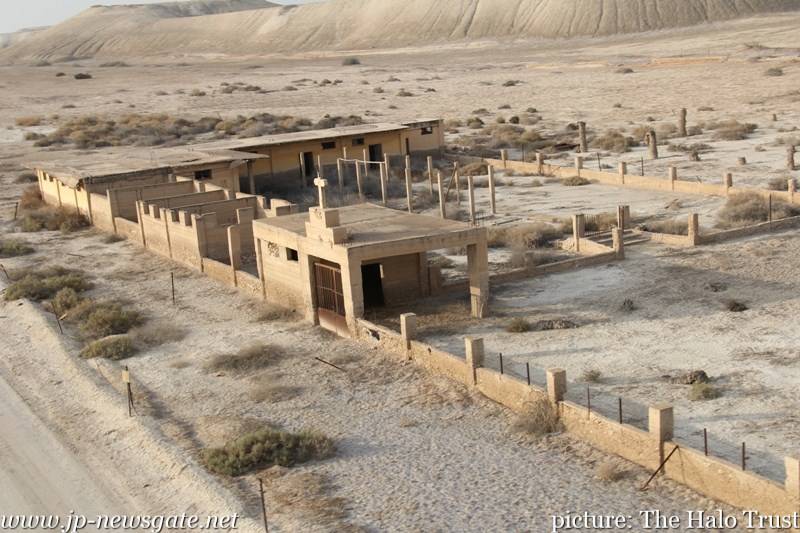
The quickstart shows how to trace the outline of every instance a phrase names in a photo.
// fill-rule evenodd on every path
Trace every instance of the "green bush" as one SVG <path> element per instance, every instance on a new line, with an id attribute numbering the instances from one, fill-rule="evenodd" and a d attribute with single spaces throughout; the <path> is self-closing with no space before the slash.
<path id="1" fill-rule="evenodd" d="M 240 476 L 257 470 L 276 465 L 288 467 L 301 463 L 328 458 L 334 454 L 335 448 L 333 441 L 325 436 L 311 432 L 293 433 L 271 429 L 263 429 L 245 435 L 226 444 L 222 447 L 203 450 L 201 458 L 203 463 L 208 470 L 214 473 L 231 476 Z"/>
<path id="2" fill-rule="evenodd" d="M 100 358 L 115 360 L 125 359 L 134 355 L 135 349 L 131 339 L 126 335 L 115 335 L 96 340 L 90 343 L 80 352 L 80 356 L 85 359 Z"/>
<path id="3" fill-rule="evenodd" d="M 7 240 L 0 240 L 0 258 L 7 258 L 30 254 L 34 252 L 34 248 L 22 241 L 14 239 L 9 239 Z"/>
<path id="4" fill-rule="evenodd" d="M 7 289 L 5 293 L 5 299 L 9 301 L 24 298 L 39 301 L 52 298 L 60 291 L 65 288 L 70 288 L 79 293 L 89 289 L 91 285 L 82 272 L 59 267 L 49 267 L 29 272 L 14 272 L 12 276 L 13 282 Z"/>

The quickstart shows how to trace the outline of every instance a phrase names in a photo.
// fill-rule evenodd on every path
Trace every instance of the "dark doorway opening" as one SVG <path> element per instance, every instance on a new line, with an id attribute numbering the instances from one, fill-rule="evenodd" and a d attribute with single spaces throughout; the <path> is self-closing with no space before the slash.
<path id="1" fill-rule="evenodd" d="M 362 265 L 362 283 L 365 309 L 369 309 L 379 307 L 385 306 L 384 295 L 382 285 L 381 268 L 381 264 L 372 264 L 368 265 Z"/>
<path id="2" fill-rule="evenodd" d="M 382 144 L 371 144 L 368 148 L 368 153 L 370 161 L 375 162 L 379 162 L 383 160 L 383 155 Z M 373 170 L 379 169 L 379 163 L 374 163 L 369 166 Z"/>
<path id="3" fill-rule="evenodd" d="M 410 139 L 406 138 L 405 141 L 405 155 L 411 155 L 410 143 Z"/>
<path id="4" fill-rule="evenodd" d="M 309 177 L 315 176 L 316 172 L 314 156 L 312 152 L 303 152 L 302 155 L 304 166 L 305 172 L 304 177 L 308 178 Z"/>

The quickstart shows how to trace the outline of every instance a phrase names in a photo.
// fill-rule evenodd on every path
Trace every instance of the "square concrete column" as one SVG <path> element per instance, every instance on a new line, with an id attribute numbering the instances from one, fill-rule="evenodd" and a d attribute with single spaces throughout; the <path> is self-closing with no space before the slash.
<path id="1" fill-rule="evenodd" d="M 387 185 L 389 169 L 388 164 L 380 165 L 380 180 L 382 200 L 382 205 L 385 206 L 387 205 Z"/>
<path id="2" fill-rule="evenodd" d="M 241 227 L 237 225 L 227 226 L 228 248 L 231 266 L 233 270 L 237 270 L 241 268 Z"/>
<path id="3" fill-rule="evenodd" d="M 247 170 L 247 174 L 250 190 L 250 194 L 257 194 L 255 183 L 253 168 L 253 161 L 247 161 L 246 166 Z"/>
<path id="4" fill-rule="evenodd" d="M 348 259 L 347 264 L 341 264 L 342 287 L 345 311 L 347 323 L 353 333 L 356 329 L 356 319 L 364 317 L 364 305 L 363 286 L 361 270 L 361 260 Z"/>
<path id="5" fill-rule="evenodd" d="M 337 174 L 339 190 L 340 198 L 343 194 L 344 184 L 344 178 L 343 163 L 342 159 L 337 159 Z"/>
<path id="6" fill-rule="evenodd" d="M 433 160 L 432 156 L 427 156 L 427 169 L 429 181 L 429 191 L 432 197 L 433 196 L 434 184 L 433 164 Z"/>
<path id="7" fill-rule="evenodd" d="M 674 419 L 673 408 L 671 405 L 661 403 L 649 407 L 648 423 L 649 433 L 661 443 L 672 439 L 674 435 Z"/>
<path id="8" fill-rule="evenodd" d="M 389 178 L 391 168 L 390 165 L 390 161 L 388 153 L 384 153 L 384 162 L 386 179 L 388 180 Z"/>
<path id="9" fill-rule="evenodd" d="M 583 158 L 580 156 L 575 156 L 574 160 L 575 168 L 578 172 L 578 175 L 580 175 L 580 170 L 584 169 L 583 168 Z"/>
<path id="10" fill-rule="evenodd" d="M 789 200 L 790 203 L 793 203 L 794 199 L 794 195 L 796 194 L 796 182 L 794 178 L 790 178 L 788 179 L 787 188 Z"/>
<path id="11" fill-rule="evenodd" d="M 572 216 L 573 222 L 573 238 L 575 246 L 575 251 L 578 252 L 580 251 L 580 240 L 584 237 L 585 233 L 585 214 L 576 214 Z"/>
<path id="12" fill-rule="evenodd" d="M 542 153 L 541 152 L 537 152 L 536 154 L 537 172 L 538 175 L 543 175 L 544 171 L 544 157 Z"/>
<path id="13" fill-rule="evenodd" d="M 675 189 L 675 183 L 677 180 L 677 168 L 673 166 L 669 166 L 669 177 L 671 184 L 671 190 L 674 191 Z"/>
<path id="14" fill-rule="evenodd" d="M 400 315 L 401 336 L 405 342 L 407 351 L 410 348 L 410 341 L 416 337 L 417 325 L 417 315 L 413 313 L 406 313 Z"/>
<path id="15" fill-rule="evenodd" d="M 315 325 L 319 324 L 317 309 L 316 296 L 314 288 L 315 281 L 314 276 L 313 258 L 303 253 L 299 255 L 301 283 L 304 306 L 305 319 Z M 264 291 L 266 297 L 267 273 L 263 264 L 263 258 L 262 260 L 261 275 Z M 259 251 L 260 255 L 263 252 Z"/>
<path id="16" fill-rule="evenodd" d="M 624 245 L 623 230 L 620 228 L 612 228 L 612 236 L 613 248 L 616 254 L 617 259 L 624 259 L 625 257 Z"/>
<path id="17" fill-rule="evenodd" d="M 799 502 L 800 502 L 800 457 L 785 457 L 785 469 L 786 473 L 785 482 L 785 488 L 789 495 Z"/>
<path id="18" fill-rule="evenodd" d="M 627 167 L 627 163 L 625 162 L 619 162 L 618 166 L 618 170 L 620 181 L 623 185 L 625 182 L 625 176 L 628 172 Z"/>
<path id="19" fill-rule="evenodd" d="M 405 172 L 405 183 L 407 199 L 407 208 L 409 213 L 413 213 L 413 201 L 412 180 L 411 171 L 410 167 L 406 167 Z"/>
<path id="20" fill-rule="evenodd" d="M 507 168 L 507 161 L 508 159 L 507 154 L 507 150 L 503 149 L 502 149 L 500 153 L 501 153 L 501 158 L 503 165 L 503 169 Z"/>
<path id="21" fill-rule="evenodd" d="M 441 171 L 437 171 L 438 188 L 440 208 L 440 215 L 442 219 L 446 219 L 446 208 L 444 188 L 442 176 Z"/>
<path id="22" fill-rule="evenodd" d="M 480 239 L 476 244 L 468 245 L 467 251 L 470 293 L 471 301 L 471 316 L 474 318 L 484 318 L 488 316 L 489 312 L 489 285 L 488 262 L 488 250 L 486 229 L 482 229 L 480 233 Z"/>
<path id="23" fill-rule="evenodd" d="M 495 182 L 494 169 L 492 165 L 488 165 L 488 181 L 489 185 L 490 199 L 491 212 L 494 216 L 496 213 L 496 195 Z"/>
<path id="24" fill-rule="evenodd" d="M 693 213 L 688 215 L 688 236 L 692 244 L 693 245 L 697 245 L 699 241 L 699 214 Z"/>
<path id="25" fill-rule="evenodd" d="M 470 218 L 470 222 L 474 225 L 476 221 L 475 197 L 473 176 L 468 174 L 467 178 L 468 192 L 468 197 Z"/>
<path id="26" fill-rule="evenodd" d="M 629 218 L 629 206 L 617 206 L 617 227 L 623 230 L 627 229 L 627 225 Z"/>
<path id="27" fill-rule="evenodd" d="M 476 385 L 477 382 L 475 369 L 483 367 L 485 354 L 484 343 L 482 338 L 465 337 L 465 346 L 467 373 L 467 385 Z"/>
<path id="28" fill-rule="evenodd" d="M 363 185 L 363 181 L 361 167 L 361 162 L 356 161 L 355 166 L 357 186 L 358 196 L 359 196 L 359 200 L 363 202 L 364 200 Z"/>
<path id="29" fill-rule="evenodd" d="M 728 194 L 730 189 L 733 187 L 733 178 L 732 173 L 725 173 L 724 176 L 724 185 L 726 189 L 726 194 Z"/>
<path id="30" fill-rule="evenodd" d="M 553 404 L 563 401 L 567 390 L 567 383 L 566 372 L 564 369 L 556 368 L 552 368 L 546 370 L 547 382 L 547 391 L 549 399 Z"/>

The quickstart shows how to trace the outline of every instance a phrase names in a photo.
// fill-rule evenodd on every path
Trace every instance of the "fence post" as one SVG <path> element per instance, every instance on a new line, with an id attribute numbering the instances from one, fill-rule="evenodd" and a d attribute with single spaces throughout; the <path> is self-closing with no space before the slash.
<path id="1" fill-rule="evenodd" d="M 432 156 L 427 156 L 427 169 L 429 181 L 429 190 L 431 197 L 433 196 L 434 186 L 433 164 L 433 160 Z"/>
<path id="2" fill-rule="evenodd" d="M 467 371 L 467 385 L 477 385 L 477 376 L 476 369 L 484 366 L 484 342 L 482 338 L 465 337 L 465 347 Z"/>
<path id="3" fill-rule="evenodd" d="M 674 166 L 670 166 L 669 169 L 669 177 L 671 184 L 671 191 L 675 191 L 676 186 L 676 182 L 678 178 L 677 175 L 677 168 Z"/>
<path id="4" fill-rule="evenodd" d="M 688 215 L 688 236 L 692 246 L 696 246 L 699 242 L 699 215 L 696 213 L 692 213 Z"/>
<path id="5" fill-rule="evenodd" d="M 446 208 L 443 182 L 442 178 L 441 171 L 437 171 L 438 188 L 440 208 L 440 215 L 442 219 L 446 219 Z"/>
<path id="6" fill-rule="evenodd" d="M 488 165 L 488 178 L 490 197 L 490 202 L 492 216 L 496 214 L 496 197 L 495 182 L 494 169 L 492 165 Z"/>
<path id="7" fill-rule="evenodd" d="M 730 195 L 730 190 L 733 186 L 733 178 L 732 173 L 725 173 L 724 176 L 724 184 L 726 191 L 726 195 Z"/>
<path id="8" fill-rule="evenodd" d="M 576 214 L 572 216 L 573 220 L 573 238 L 575 246 L 575 251 L 580 253 L 580 239 L 584 236 L 585 232 L 585 214 Z"/>
<path id="9" fill-rule="evenodd" d="M 407 204 L 408 212 L 411 213 L 413 212 L 413 196 L 412 183 L 411 168 L 406 166 L 405 173 L 405 181 L 407 200 Z"/>
<path id="10" fill-rule="evenodd" d="M 785 481 L 785 488 L 789 495 L 797 500 L 800 500 L 800 458 L 796 457 L 785 457 L 785 470 L 786 474 Z"/>
<path id="11" fill-rule="evenodd" d="M 583 159 L 580 155 L 576 155 L 574 160 L 575 166 L 576 172 L 577 170 L 577 174 L 580 178 L 581 172 L 583 168 Z"/>
<path id="12" fill-rule="evenodd" d="M 567 381 L 565 369 L 555 368 L 546 369 L 547 389 L 548 397 L 553 404 L 556 404 L 563 401 L 567 390 Z"/>
<path id="13" fill-rule="evenodd" d="M 789 203 L 794 203 L 794 197 L 796 193 L 796 189 L 797 185 L 794 178 L 789 178 L 787 186 L 788 196 Z"/>
<path id="14" fill-rule="evenodd" d="M 674 419 L 673 408 L 670 404 L 661 403 L 649 406 L 648 426 L 650 435 L 658 441 L 659 445 L 659 462 L 663 461 L 664 457 L 664 451 L 663 444 L 667 441 L 672 439 L 674 435 Z"/>
<path id="15" fill-rule="evenodd" d="M 503 149 L 500 151 L 503 168 L 506 169 L 507 167 L 507 150 Z"/>
<path id="16" fill-rule="evenodd" d="M 536 156 L 537 170 L 537 174 L 541 176 L 544 172 L 544 157 L 542 153 L 537 151 Z"/>
<path id="17" fill-rule="evenodd" d="M 401 335 L 405 343 L 406 350 L 410 350 L 411 346 L 411 341 L 416 337 L 417 327 L 417 315 L 413 313 L 400 314 Z"/>
<path id="18" fill-rule="evenodd" d="M 619 162 L 618 167 L 618 171 L 619 175 L 620 183 L 624 185 L 625 183 L 625 175 L 626 175 L 628 171 L 626 162 Z"/>
<path id="19" fill-rule="evenodd" d="M 624 241 L 624 230 L 621 228 L 612 228 L 612 236 L 613 248 L 616 254 L 616 258 L 621 260 L 625 258 Z"/>

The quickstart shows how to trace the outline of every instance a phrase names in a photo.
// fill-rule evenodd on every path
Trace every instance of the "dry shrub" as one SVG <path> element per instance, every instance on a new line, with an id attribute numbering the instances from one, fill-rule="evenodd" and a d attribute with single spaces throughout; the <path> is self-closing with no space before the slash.
<path id="1" fill-rule="evenodd" d="M 523 318 L 517 317 L 512 319 L 506 328 L 506 331 L 512 333 L 522 333 L 530 331 L 531 327 L 529 322 Z"/>
<path id="2" fill-rule="evenodd" d="M 414 95 L 412 92 L 408 91 L 404 88 L 402 88 L 397 94 L 398 97 L 413 97 Z"/>
<path id="3" fill-rule="evenodd" d="M 566 319 L 554 319 L 550 320 L 540 320 L 531 325 L 531 331 L 548 331 L 557 330 L 574 329 L 580 327 L 576 323 Z"/>
<path id="4" fill-rule="evenodd" d="M 783 178 L 777 178 L 771 179 L 768 183 L 768 189 L 778 191 L 788 191 L 790 178 L 787 177 Z M 795 188 L 796 190 L 798 186 L 797 180 L 794 177 L 790 179 L 794 182 Z"/>
<path id="5" fill-rule="evenodd" d="M 725 307 L 728 311 L 738 313 L 746 311 L 750 308 L 744 303 L 733 299 L 731 299 L 724 302 Z"/>
<path id="6" fill-rule="evenodd" d="M 360 59 L 357 57 L 347 57 L 343 59 L 342 64 L 344 66 L 351 66 L 360 65 L 361 63 Z"/>
<path id="7" fill-rule="evenodd" d="M 715 138 L 719 140 L 725 140 L 729 141 L 738 140 L 744 140 L 757 129 L 757 125 L 750 123 L 741 123 L 736 120 L 726 120 L 724 121 L 716 121 L 701 123 L 700 126 L 704 129 L 713 130 Z"/>
<path id="8" fill-rule="evenodd" d="M 670 143 L 667 147 L 668 151 L 672 152 L 695 153 L 703 153 L 712 150 L 712 148 L 710 145 L 703 143 L 692 143 L 688 144 L 682 143 Z"/>
<path id="9" fill-rule="evenodd" d="M 511 226 L 493 226 L 489 228 L 488 235 L 488 243 L 490 247 L 504 247 L 519 250 L 532 249 L 546 247 L 564 236 L 564 225 L 553 225 L 541 222 L 537 222 Z"/>
<path id="10" fill-rule="evenodd" d="M 588 179 L 578 176 L 570 176 L 572 177 L 563 178 L 560 183 L 565 186 L 583 186 L 588 185 L 591 183 Z"/>
<path id="11" fill-rule="evenodd" d="M 250 398 L 255 402 L 261 403 L 262 402 L 276 403 L 292 399 L 300 395 L 303 389 L 299 387 L 265 383 L 258 383 L 250 392 Z"/>
<path id="12" fill-rule="evenodd" d="M 609 482 L 615 482 L 624 478 L 627 474 L 625 470 L 621 469 L 617 462 L 608 460 L 599 464 L 596 469 L 595 474 L 596 478 L 602 481 Z"/>
<path id="13" fill-rule="evenodd" d="M 91 74 L 87 73 L 78 73 L 73 76 L 75 80 L 83 80 L 92 79 L 93 77 Z"/>
<path id="14" fill-rule="evenodd" d="M 123 68 L 131 66 L 127 63 L 123 61 L 116 61 L 106 62 L 99 65 L 100 68 Z"/>
<path id="15" fill-rule="evenodd" d="M 278 477 L 270 481 L 270 500 L 272 512 L 285 515 L 297 516 L 305 525 L 305 529 L 309 531 L 338 531 L 345 532 L 362 530 L 352 527 L 346 522 L 348 512 L 346 502 L 342 497 L 330 496 L 333 488 L 327 476 L 314 472 L 277 472 Z M 279 468 L 270 469 L 269 475 Z"/>
<path id="16" fill-rule="evenodd" d="M 119 235 L 115 234 L 109 234 L 103 238 L 103 242 L 106 244 L 112 244 L 126 240 L 125 239 L 125 238 Z"/>
<path id="17" fill-rule="evenodd" d="M 23 217 L 20 226 L 23 232 L 36 232 L 46 230 L 52 231 L 59 230 L 63 233 L 71 233 L 90 226 L 87 218 L 81 214 L 62 208 L 49 207 L 45 206 L 33 211 L 27 212 Z"/>
<path id="18" fill-rule="evenodd" d="M 721 391 L 717 388 L 707 383 L 699 382 L 694 382 L 688 392 L 688 399 L 692 401 L 699 401 L 715 399 L 721 396 Z"/>
<path id="19" fill-rule="evenodd" d="M 80 356 L 86 359 L 101 358 L 113 360 L 119 360 L 128 358 L 135 354 L 135 348 L 130 338 L 126 335 L 115 335 L 96 340 L 90 343 L 80 352 Z"/>
<path id="20" fill-rule="evenodd" d="M 591 147 L 602 150 L 618 153 L 628 152 L 631 146 L 638 144 L 632 137 L 628 137 L 616 130 L 610 130 L 599 136 L 594 138 L 591 143 Z"/>
<path id="21" fill-rule="evenodd" d="M 731 196 L 717 215 L 717 227 L 726 229 L 742 227 L 768 221 L 770 211 L 769 200 L 754 192 L 747 192 Z M 776 220 L 793 216 L 800 214 L 800 209 L 781 200 L 773 199 L 772 206 L 772 219 Z"/>
<path id="22" fill-rule="evenodd" d="M 488 174 L 488 169 L 486 163 L 471 163 L 464 166 L 460 169 L 460 174 L 464 176 L 469 176 L 484 175 Z M 488 187 L 488 181 L 487 184 Z"/>
<path id="23" fill-rule="evenodd" d="M 634 73 L 634 70 L 630 68 L 626 67 L 620 67 L 622 68 L 618 68 L 615 72 L 618 74 L 629 74 Z"/>
<path id="24" fill-rule="evenodd" d="M 0 258 L 7 258 L 28 255 L 34 253 L 34 248 L 23 241 L 16 239 L 0 239 Z"/>
<path id="25" fill-rule="evenodd" d="M 88 290 L 91 286 L 84 273 L 80 271 L 57 267 L 48 267 L 32 271 L 14 271 L 9 273 L 12 282 L 5 292 L 5 299 L 9 301 L 24 298 L 39 301 L 52 298 L 60 291 L 65 288 L 70 288 L 79 293 Z"/>
<path id="26" fill-rule="evenodd" d="M 284 356 L 282 349 L 276 346 L 260 343 L 256 343 L 243 348 L 237 352 L 232 354 L 220 354 L 215 356 L 203 366 L 209 372 L 228 372 L 239 375 L 245 374 L 268 367 Z"/>
<path id="27" fill-rule="evenodd" d="M 688 221 L 683 219 L 670 219 L 672 220 L 667 220 L 648 222 L 640 226 L 641 230 L 654 233 L 658 233 L 676 235 L 688 235 Z"/>
<path id="28" fill-rule="evenodd" d="M 608 213 L 603 213 L 587 216 L 585 220 L 585 230 L 591 232 L 607 231 L 617 226 L 617 217 L 615 213 L 606 212 Z"/>
<path id="29" fill-rule="evenodd" d="M 19 204 L 20 209 L 27 210 L 32 210 L 37 209 L 43 206 L 43 200 L 38 186 L 33 185 L 25 188 L 20 197 Z"/>
<path id="30" fill-rule="evenodd" d="M 523 412 L 519 413 L 512 424 L 513 431 L 535 437 L 540 437 L 547 434 L 559 431 L 561 427 L 557 410 L 553 404 L 545 398 L 542 398 L 526 403 Z"/>
<path id="31" fill-rule="evenodd" d="M 260 322 L 289 321 L 298 320 L 298 315 L 295 310 L 268 303 L 263 303 L 258 306 L 255 321 Z"/>
<path id="32" fill-rule="evenodd" d="M 289 467 L 301 463 L 328 458 L 334 454 L 335 448 L 333 441 L 323 435 L 307 431 L 295 433 L 266 428 L 242 436 L 225 444 L 223 447 L 202 450 L 201 458 L 204 465 L 209 471 L 219 474 L 236 477 L 274 465 Z"/>
<path id="33" fill-rule="evenodd" d="M 602 374 L 600 370 L 594 369 L 588 369 L 584 370 L 580 377 L 580 381 L 587 383 L 599 383 L 602 379 Z"/>
<path id="34" fill-rule="evenodd" d="M 181 341 L 188 335 L 188 331 L 183 327 L 170 323 L 164 323 L 153 322 L 131 329 L 129 333 L 135 343 L 147 347 L 153 347 L 175 342 Z"/>
<path id="35" fill-rule="evenodd" d="M 81 301 L 81 299 L 77 292 L 71 287 L 64 287 L 55 294 L 51 301 L 51 305 L 57 314 L 62 314 L 76 307 Z"/>
<path id="36" fill-rule="evenodd" d="M 127 333 L 133 328 L 143 323 L 144 319 L 138 311 L 124 308 L 122 303 L 90 300 L 86 299 L 69 311 L 67 318 L 69 322 L 78 324 L 84 338 L 91 339 L 97 339 L 113 335 L 121 335 Z"/>
<path id="37" fill-rule="evenodd" d="M 38 178 L 36 174 L 28 172 L 22 172 L 14 179 L 14 183 L 19 184 L 29 183 L 33 183 L 37 182 Z M 38 191 L 38 188 L 35 189 Z"/>
<path id="38" fill-rule="evenodd" d="M 15 121 L 15 125 L 22 127 L 30 127 L 37 126 L 41 125 L 43 121 L 43 117 L 37 116 L 25 116 L 23 117 L 18 117 Z"/>
<path id="39" fill-rule="evenodd" d="M 784 72 L 782 68 L 772 67 L 774 68 L 770 68 L 766 71 L 765 72 L 765 76 L 772 77 L 779 77 L 784 75 Z"/>

